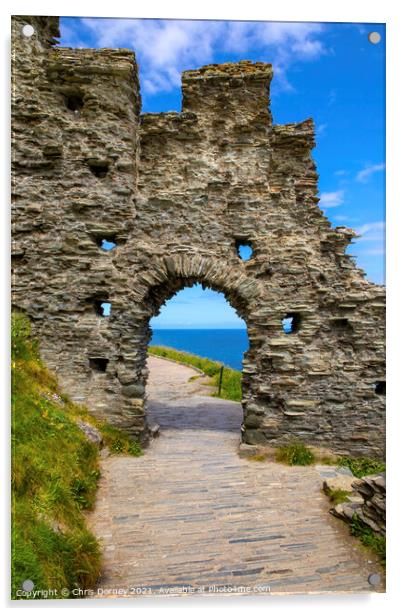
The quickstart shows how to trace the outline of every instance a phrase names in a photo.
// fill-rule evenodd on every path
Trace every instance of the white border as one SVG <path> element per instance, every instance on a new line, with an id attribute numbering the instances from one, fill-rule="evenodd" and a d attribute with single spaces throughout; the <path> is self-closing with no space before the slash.
<path id="1" fill-rule="evenodd" d="M 3 602 L 6 608 L 15 610 L 74 609 L 74 614 L 93 608 L 110 610 L 127 608 L 140 612 L 152 613 L 160 609 L 167 613 L 190 609 L 195 613 L 203 611 L 209 606 L 233 613 L 251 609 L 267 611 L 277 610 L 284 614 L 297 613 L 336 615 L 364 610 L 365 614 L 378 614 L 378 610 L 395 606 L 398 599 L 400 562 L 398 556 L 401 539 L 399 528 L 402 519 L 400 508 L 401 478 L 399 471 L 402 428 L 401 421 L 402 411 L 397 394 L 401 371 L 400 352 L 402 342 L 400 338 L 402 310 L 400 276 L 402 261 L 398 234 L 402 228 L 400 222 L 402 205 L 400 184 L 402 172 L 398 154 L 402 141 L 401 120 L 397 110 L 402 100 L 401 89 L 402 33 L 401 4 L 392 0 L 336 0 L 330 3 L 310 0 L 289 0 L 271 3 L 252 0 L 235 5 L 234 0 L 205 0 L 196 4 L 174 0 L 155 0 L 151 3 L 114 0 L 110 3 L 71 0 L 67 2 L 4 0 L 1 9 L 2 49 L 4 78 L 1 98 L 5 131 L 2 141 L 5 164 L 1 166 L 3 193 L 0 246 L 3 253 L 2 266 L 0 270 L 3 304 L 1 314 L 2 353 L 1 390 L 5 399 L 2 406 L 4 423 L 3 438 L 3 451 L 9 450 L 9 430 L 7 413 L 9 388 L 8 373 L 9 259 L 9 103 L 10 99 L 9 78 L 10 14 L 44 15 L 214 19 L 240 19 L 245 20 L 386 23 L 387 29 L 387 266 L 388 321 L 387 384 L 388 483 L 387 498 L 388 557 L 387 594 L 364 596 L 321 596 L 253 597 L 210 599 L 159 599 L 128 601 L 121 600 L 57 602 L 50 601 L 15 603 L 8 602 L 8 536 L 9 512 L 5 506 L 1 508 L 2 526 L 7 538 L 3 540 L 4 554 L 1 564 L 5 569 L 1 576 Z M 3 486 L 9 486 L 9 468 L 7 463 L 4 468 Z"/>

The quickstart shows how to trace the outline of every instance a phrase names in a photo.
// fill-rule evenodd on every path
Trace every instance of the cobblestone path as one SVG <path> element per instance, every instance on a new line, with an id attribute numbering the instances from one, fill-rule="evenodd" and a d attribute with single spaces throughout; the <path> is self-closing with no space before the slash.
<path id="1" fill-rule="evenodd" d="M 379 570 L 348 532 L 343 523 L 328 514 L 329 502 L 321 492 L 322 478 L 317 468 L 290 467 L 240 458 L 238 452 L 241 412 L 240 404 L 205 396 L 206 388 L 199 385 L 199 380 L 187 381 L 196 373 L 191 369 L 152 356 L 149 360 L 150 378 L 148 391 L 150 415 L 161 427 L 161 433 L 142 457 L 108 457 L 102 461 L 102 475 L 95 511 L 90 517 L 91 527 L 104 544 L 104 569 L 99 585 L 100 589 L 120 589 L 125 596 L 138 592 L 176 594 L 186 593 L 190 587 L 208 592 L 241 592 L 241 587 L 277 593 L 360 592 L 384 589 L 370 586 L 367 576 Z"/>

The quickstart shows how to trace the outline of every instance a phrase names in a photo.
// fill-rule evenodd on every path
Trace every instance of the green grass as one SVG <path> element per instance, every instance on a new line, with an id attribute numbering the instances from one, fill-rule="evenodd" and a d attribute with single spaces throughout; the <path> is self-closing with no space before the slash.
<path id="1" fill-rule="evenodd" d="M 64 395 L 63 397 L 67 404 L 71 415 L 94 426 L 102 434 L 102 446 L 107 447 L 111 455 L 122 454 L 137 457 L 143 455 L 141 445 L 137 442 L 132 440 L 128 433 L 104 421 L 97 419 L 88 411 L 87 407 L 71 403 L 68 397 Z"/>
<path id="2" fill-rule="evenodd" d="M 195 367 L 211 378 L 210 383 L 216 390 L 218 388 L 219 374 L 222 363 L 188 353 L 176 350 L 172 348 L 160 346 L 149 346 L 149 354 L 165 358 L 170 359 L 189 366 Z M 220 398 L 237 401 L 241 401 L 242 397 L 241 378 L 241 372 L 224 366 L 224 368 Z M 217 391 L 213 395 L 217 397 Z"/>
<path id="3" fill-rule="evenodd" d="M 137 457 L 143 454 L 140 444 L 137 442 L 132 440 L 128 434 L 117 428 L 105 422 L 95 421 L 95 424 L 102 434 L 103 440 L 103 444 L 107 446 L 112 454 L 125 454 Z"/>
<path id="4" fill-rule="evenodd" d="M 289 444 L 279 447 L 276 451 L 276 461 L 291 465 L 297 465 L 304 466 L 312 464 L 315 462 L 315 457 L 312 451 L 307 446 L 300 442 L 295 441 Z"/>
<path id="5" fill-rule="evenodd" d="M 350 530 L 351 534 L 359 538 L 363 545 L 372 551 L 379 557 L 381 563 L 385 568 L 386 558 L 386 538 L 374 532 L 370 527 L 360 520 L 356 514 L 354 514 L 350 526 Z"/>
<path id="6" fill-rule="evenodd" d="M 329 498 L 331 503 L 336 506 L 337 505 L 345 502 L 348 500 L 348 496 L 352 493 L 345 490 L 339 489 L 334 489 L 326 488 L 325 491 L 324 489 L 325 493 Z"/>
<path id="7" fill-rule="evenodd" d="M 263 462 L 268 460 L 268 455 L 263 453 L 261 454 L 255 454 L 251 456 L 248 457 L 249 460 L 260 462 Z"/>
<path id="8" fill-rule="evenodd" d="M 102 433 L 104 442 L 112 452 L 139 455 L 142 450 L 127 435 L 103 422 L 95 420 L 85 407 L 75 405 L 65 396 L 60 393 L 56 379 L 45 367 L 39 357 L 36 341 L 31 339 L 29 321 L 21 314 L 12 314 L 12 531 L 12 598 L 16 597 L 23 581 L 29 579 L 33 581 L 36 589 L 55 589 L 60 594 L 61 589 L 89 588 L 95 584 L 101 569 L 101 549 L 94 536 L 86 527 L 84 513 L 94 505 L 99 475 L 99 448 L 88 440 L 76 424 L 78 417 L 98 427 Z"/>
<path id="9" fill-rule="evenodd" d="M 385 462 L 365 457 L 354 458 L 350 457 L 342 457 L 337 459 L 337 465 L 340 467 L 347 467 L 352 471 L 353 475 L 359 478 L 369 475 L 376 474 L 382 472 L 386 470 Z"/>

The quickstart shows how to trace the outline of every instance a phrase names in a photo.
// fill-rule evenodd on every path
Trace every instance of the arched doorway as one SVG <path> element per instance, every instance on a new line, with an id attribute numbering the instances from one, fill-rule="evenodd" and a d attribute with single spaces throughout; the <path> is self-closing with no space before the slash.
<path id="1" fill-rule="evenodd" d="M 161 430 L 168 429 L 207 430 L 212 429 L 241 433 L 243 415 L 241 407 L 242 393 L 241 377 L 243 358 L 249 347 L 246 325 L 222 294 L 199 284 L 182 288 L 160 308 L 159 314 L 150 320 L 152 332 L 147 363 L 149 372 L 146 389 L 148 417 L 152 434 L 160 425 Z"/>
<path id="2" fill-rule="evenodd" d="M 143 305 L 147 307 L 147 317 L 143 327 L 145 352 L 152 339 L 152 332 L 151 323 L 153 318 L 157 317 L 164 305 L 183 289 L 191 288 L 198 284 L 202 289 L 209 289 L 221 295 L 239 319 L 243 321 L 248 331 L 251 301 L 253 297 L 253 292 L 247 294 L 239 287 L 244 281 L 242 276 L 234 278 L 224 266 L 205 259 L 198 260 L 194 258 L 190 260 L 182 259 L 178 267 L 188 273 L 196 271 L 198 275 L 166 277 L 161 284 L 151 286 L 143 301 Z M 242 405 L 245 410 L 246 402 L 249 396 L 250 377 L 246 372 L 242 377 Z M 248 358 L 253 354 L 253 346 L 250 341 L 249 347 L 244 354 L 244 361 L 247 365 Z M 238 433 L 244 429 L 243 412 L 242 419 L 238 426 Z M 147 400 L 145 406 L 145 412 L 148 412 Z M 150 372 L 146 370 L 146 381 Z M 257 294 L 257 288 L 253 291 Z"/>

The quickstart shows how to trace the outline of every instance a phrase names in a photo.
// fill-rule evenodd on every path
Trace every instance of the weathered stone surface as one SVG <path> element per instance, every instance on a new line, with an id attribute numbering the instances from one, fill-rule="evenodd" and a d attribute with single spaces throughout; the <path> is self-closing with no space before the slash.
<path id="1" fill-rule="evenodd" d="M 88 440 L 94 443 L 99 446 L 103 443 L 103 438 L 99 430 L 93 426 L 85 422 L 78 420 L 77 425 L 82 431 L 84 433 Z"/>
<path id="2" fill-rule="evenodd" d="M 246 444 L 253 445 L 257 445 L 264 444 L 268 441 L 267 440 L 265 436 L 261 431 L 254 429 L 246 429 L 243 435 L 243 439 Z"/>
<path id="3" fill-rule="evenodd" d="M 13 306 L 27 313 L 40 340 L 42 356 L 74 400 L 85 402 L 93 411 L 146 442 L 148 435 L 145 410 L 135 402 L 144 397 L 149 321 L 176 291 L 197 282 L 222 292 L 247 324 L 250 347 L 243 360 L 243 404 L 245 417 L 253 415 L 251 426 L 242 432 L 245 441 L 281 445 L 295 435 L 310 444 L 340 453 L 380 456 L 384 453 L 385 408 L 384 383 L 384 288 L 368 282 L 345 251 L 355 232 L 342 226 L 334 229 L 318 207 L 317 172 L 310 153 L 315 144 L 313 120 L 281 126 L 273 126 L 269 106 L 271 64 L 243 62 L 209 66 L 183 73 L 183 111 L 142 115 L 135 54 L 125 49 L 64 49 L 53 47 L 58 33 L 58 18 L 13 17 L 12 160 Z M 253 245 L 252 259 L 242 262 L 236 249 L 241 241 Z M 284 334 L 281 320 L 289 314 L 298 320 L 296 332 Z M 20 36 L 23 23 L 32 23 L 37 33 L 30 39 Z M 111 302 L 111 316 L 102 316 L 101 304 Z M 116 244 L 112 250 L 101 249 L 103 239 Z M 132 384 L 140 389 L 125 396 Z"/>
<path id="4" fill-rule="evenodd" d="M 155 438 L 159 436 L 160 428 L 159 424 L 155 422 L 153 422 L 149 424 L 149 432 L 151 437 Z"/>
<path id="5" fill-rule="evenodd" d="M 145 394 L 145 388 L 143 384 L 133 384 L 122 387 L 122 391 L 123 395 L 128 396 L 126 397 L 137 398 Z"/>
<path id="6" fill-rule="evenodd" d="M 332 477 L 327 479 L 323 481 L 323 487 L 324 491 L 328 491 L 341 490 L 349 492 L 352 492 L 353 490 L 352 486 L 354 478 L 353 476 L 351 477 L 344 475 L 336 475 L 336 477 Z"/>
<path id="7" fill-rule="evenodd" d="M 331 512 L 335 515 L 344 519 L 345 521 L 350 522 L 355 514 L 362 522 L 370 527 L 377 533 L 385 535 L 386 529 L 386 497 L 385 493 L 386 489 L 385 472 L 378 475 L 368 476 L 358 479 L 354 479 L 351 485 L 353 491 L 351 496 L 347 502 L 337 505 Z"/>

